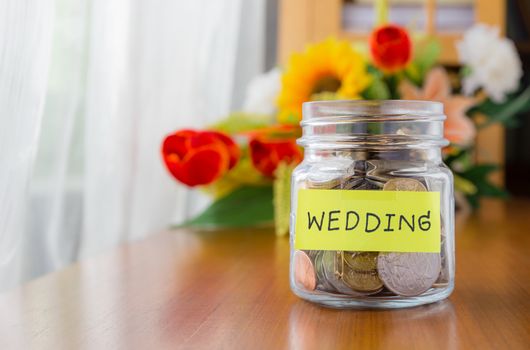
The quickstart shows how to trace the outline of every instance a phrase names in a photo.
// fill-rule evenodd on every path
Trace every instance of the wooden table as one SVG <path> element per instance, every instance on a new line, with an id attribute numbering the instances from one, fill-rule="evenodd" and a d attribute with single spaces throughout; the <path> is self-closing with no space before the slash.
<path id="1" fill-rule="evenodd" d="M 494 203 L 460 224 L 457 233 L 457 276 L 455 292 L 448 300 L 427 306 L 393 311 L 359 311 L 326 309 L 298 299 L 290 292 L 288 284 L 288 265 L 289 243 L 287 238 L 277 238 L 267 230 L 202 233 L 183 231 L 161 233 L 143 241 L 123 246 L 108 254 L 89 260 L 36 280 L 18 289 L 0 296 L 0 349 L 174 349 L 179 348 L 202 349 L 325 349 L 344 348 L 433 349 L 440 348 L 507 349 L 530 348 L 530 202 L 516 201 L 505 205 Z"/>

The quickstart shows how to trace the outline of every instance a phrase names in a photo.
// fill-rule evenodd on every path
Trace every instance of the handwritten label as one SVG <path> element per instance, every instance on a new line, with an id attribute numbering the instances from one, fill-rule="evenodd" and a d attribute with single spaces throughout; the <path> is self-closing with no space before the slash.
<path id="1" fill-rule="evenodd" d="M 295 249 L 314 250 L 382 251 L 391 252 L 440 252 L 440 192 L 429 192 L 345 190 L 300 189 L 298 194 L 295 229 Z"/>

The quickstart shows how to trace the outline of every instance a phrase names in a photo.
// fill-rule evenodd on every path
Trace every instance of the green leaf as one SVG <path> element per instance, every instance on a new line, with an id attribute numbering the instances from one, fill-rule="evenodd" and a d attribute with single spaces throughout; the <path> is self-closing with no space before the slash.
<path id="1" fill-rule="evenodd" d="M 276 234 L 280 236 L 289 233 L 290 209 L 291 176 L 291 175 L 295 165 L 292 165 L 282 162 L 278 166 L 275 172 L 275 178 L 273 187 L 274 193 L 274 210 L 275 228 Z"/>
<path id="2" fill-rule="evenodd" d="M 475 193 L 466 195 L 470 204 L 475 208 L 477 208 L 479 204 L 479 199 L 483 196 L 488 197 L 507 198 L 508 194 L 506 191 L 490 182 L 488 178 L 490 173 L 498 169 L 498 166 L 494 164 L 480 164 L 460 173 L 455 174 L 472 183 L 476 189 Z"/>
<path id="3" fill-rule="evenodd" d="M 388 75 L 384 76 L 384 82 L 388 89 L 389 95 L 390 95 L 390 99 L 400 99 L 400 96 L 398 90 L 399 83 L 401 80 L 401 75 L 395 74 L 390 74 L 392 75 Z"/>
<path id="4" fill-rule="evenodd" d="M 508 198 L 508 192 L 507 192 L 503 189 L 489 182 L 485 182 L 481 184 L 481 188 L 479 190 L 480 195 L 488 197 Z"/>
<path id="5" fill-rule="evenodd" d="M 466 149 L 458 149 L 457 151 L 446 156 L 444 160 L 445 163 L 448 164 L 452 163 L 453 161 L 457 161 L 462 158 L 465 154 L 466 153 Z"/>
<path id="6" fill-rule="evenodd" d="M 504 103 L 496 103 L 489 99 L 487 99 L 480 104 L 470 109 L 467 114 L 471 116 L 474 114 L 479 113 L 486 115 L 488 119 L 485 123 L 480 125 L 480 127 L 484 127 L 494 123 L 502 123 L 508 126 L 513 125 L 514 118 L 519 114 L 530 110 L 530 86 L 521 92 L 509 95 Z"/>
<path id="7" fill-rule="evenodd" d="M 478 209 L 480 205 L 479 200 L 480 197 L 479 196 L 475 194 L 476 195 L 470 195 L 466 196 L 466 198 L 468 202 L 471 206 L 474 209 Z"/>
<path id="8" fill-rule="evenodd" d="M 457 174 L 454 174 L 454 185 L 456 190 L 463 193 L 467 195 L 471 195 L 476 193 L 477 189 L 475 185 L 470 181 L 462 177 Z"/>
<path id="9" fill-rule="evenodd" d="M 456 148 L 458 149 L 454 152 L 450 154 L 445 157 L 444 161 L 452 170 L 454 167 L 454 165 L 459 164 L 462 168 L 466 169 L 469 167 L 467 166 L 471 164 L 471 154 L 473 149 L 471 148 Z"/>
<path id="10" fill-rule="evenodd" d="M 419 68 L 418 65 L 413 62 L 407 66 L 404 71 L 404 74 L 407 79 L 411 82 L 418 87 L 421 87 L 423 78 L 422 73 Z"/>
<path id="11" fill-rule="evenodd" d="M 418 43 L 415 45 L 415 49 L 414 56 L 412 63 L 405 69 L 405 75 L 413 82 L 420 87 L 422 84 L 423 78 L 427 73 L 436 63 L 439 56 L 441 52 L 441 46 L 438 40 L 429 40 L 424 42 Z"/>
<path id="12" fill-rule="evenodd" d="M 273 121 L 273 117 L 265 115 L 257 115 L 239 112 L 235 112 L 237 113 L 233 113 L 223 120 L 211 126 L 213 129 L 224 132 L 228 134 L 234 134 L 266 127 L 271 125 Z"/>
<path id="13" fill-rule="evenodd" d="M 369 100 L 388 99 L 390 98 L 390 92 L 387 86 L 382 80 L 378 78 L 373 78 L 372 82 L 368 88 L 362 94 L 364 98 Z"/>
<path id="14" fill-rule="evenodd" d="M 463 173 L 464 176 L 472 181 L 485 179 L 488 174 L 499 169 L 498 165 L 492 164 L 481 164 L 473 167 Z"/>
<path id="15" fill-rule="evenodd" d="M 468 76 L 471 75 L 472 71 L 470 67 L 468 66 L 463 66 L 460 71 L 460 74 L 463 78 Z"/>
<path id="16" fill-rule="evenodd" d="M 414 60 L 418 65 L 425 72 L 431 68 L 435 65 L 439 56 L 441 52 L 441 46 L 438 40 L 430 40 L 424 45 L 420 45 L 415 52 L 415 56 Z"/>
<path id="17" fill-rule="evenodd" d="M 246 186 L 237 189 L 213 203 L 202 213 L 196 217 L 180 225 L 180 227 L 188 227 L 202 229 L 228 228 L 254 227 L 273 223 L 273 194 L 271 186 Z"/>
<path id="18" fill-rule="evenodd" d="M 488 182 L 482 182 L 479 186 L 477 183 L 477 192 L 474 194 L 466 196 L 471 206 L 475 209 L 479 207 L 481 197 L 509 198 L 509 196 L 507 192 L 501 188 L 492 184 Z"/>

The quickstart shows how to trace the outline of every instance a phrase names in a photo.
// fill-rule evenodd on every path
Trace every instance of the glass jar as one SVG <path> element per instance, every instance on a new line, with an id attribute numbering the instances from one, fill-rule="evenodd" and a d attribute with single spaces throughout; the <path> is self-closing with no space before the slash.
<path id="1" fill-rule="evenodd" d="M 447 298 L 454 288 L 454 209 L 452 173 L 443 162 L 441 149 L 449 143 L 443 137 L 443 105 L 439 102 L 390 100 L 386 101 L 326 101 L 305 103 L 303 107 L 302 136 L 298 141 L 305 149 L 304 161 L 294 170 L 292 177 L 290 239 L 291 245 L 290 278 L 291 290 L 301 298 L 327 306 L 341 308 L 400 308 L 430 303 Z"/>

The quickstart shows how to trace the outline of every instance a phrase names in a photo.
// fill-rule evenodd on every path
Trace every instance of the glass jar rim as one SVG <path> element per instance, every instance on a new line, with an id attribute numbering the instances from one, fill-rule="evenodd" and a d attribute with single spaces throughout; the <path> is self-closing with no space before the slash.
<path id="1" fill-rule="evenodd" d="M 360 121 L 404 120 L 445 120 L 444 109 L 443 103 L 434 101 L 416 100 L 334 100 L 330 101 L 313 101 L 303 103 L 303 118 L 300 125 L 318 122 L 343 122 L 347 121 L 351 122 Z"/>
<path id="2" fill-rule="evenodd" d="M 334 100 L 332 101 L 321 101 L 307 102 L 303 104 L 303 118 L 300 124 L 302 128 L 302 137 L 296 141 L 301 146 L 314 149 L 375 148 L 387 149 L 394 148 L 419 148 L 442 147 L 448 145 L 448 141 L 444 137 L 444 123 L 443 104 L 439 102 L 414 100 Z"/>

